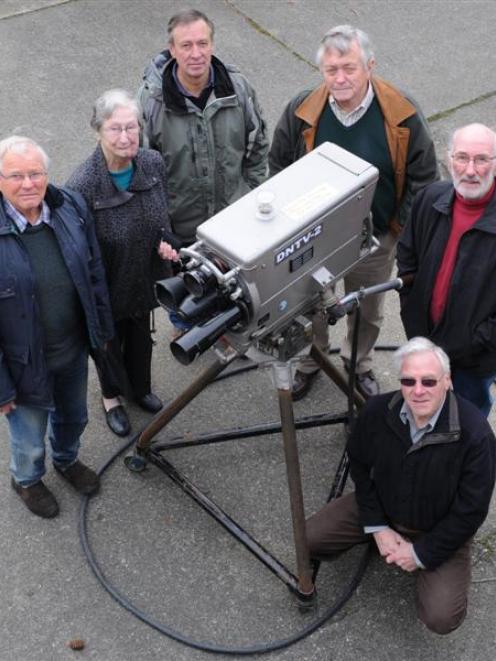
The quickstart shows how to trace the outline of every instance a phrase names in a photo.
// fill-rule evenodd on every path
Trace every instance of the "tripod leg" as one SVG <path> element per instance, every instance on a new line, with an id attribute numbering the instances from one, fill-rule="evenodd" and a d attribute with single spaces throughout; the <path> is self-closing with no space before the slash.
<path id="1" fill-rule="evenodd" d="M 306 538 L 304 509 L 300 467 L 290 386 L 291 382 L 290 373 L 290 363 L 274 364 L 274 372 L 276 381 L 280 411 L 284 449 L 287 473 L 296 557 L 299 593 L 299 597 L 305 599 L 311 599 L 314 593 L 314 587 L 308 546 Z"/>
<path id="2" fill-rule="evenodd" d="M 137 440 L 136 449 L 141 454 L 146 453 L 150 447 L 153 437 L 199 394 L 212 381 L 217 377 L 238 354 L 232 350 L 224 360 L 217 359 L 209 366 L 177 397 L 155 416 L 150 423 L 140 434 Z"/>

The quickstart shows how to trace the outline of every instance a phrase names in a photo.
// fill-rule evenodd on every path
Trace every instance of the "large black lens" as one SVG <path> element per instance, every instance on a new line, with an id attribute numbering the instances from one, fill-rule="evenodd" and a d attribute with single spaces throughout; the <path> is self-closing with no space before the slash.
<path id="1" fill-rule="evenodd" d="M 199 326 L 195 326 L 181 337 L 170 344 L 171 351 L 175 358 L 182 364 L 187 365 L 191 363 L 195 357 L 213 345 L 215 341 L 225 333 L 230 328 L 242 318 L 242 312 L 238 307 L 234 306 L 215 316 Z"/>
<path id="2" fill-rule="evenodd" d="M 205 297 L 197 298 L 190 294 L 184 298 L 177 311 L 179 318 L 184 321 L 191 324 L 200 323 L 213 315 L 227 306 L 226 300 L 220 297 L 217 291 L 213 291 Z"/>
<path id="3" fill-rule="evenodd" d="M 182 302 L 188 293 L 182 276 L 176 276 L 155 282 L 155 296 L 160 305 L 170 311 L 175 311 Z"/>

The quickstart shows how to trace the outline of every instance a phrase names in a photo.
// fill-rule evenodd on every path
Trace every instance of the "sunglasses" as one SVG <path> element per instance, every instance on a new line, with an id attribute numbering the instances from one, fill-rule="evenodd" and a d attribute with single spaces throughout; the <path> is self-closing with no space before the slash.
<path id="1" fill-rule="evenodd" d="M 401 385 L 407 387 L 414 387 L 419 380 L 422 386 L 428 388 L 432 388 L 436 386 L 441 379 L 429 378 L 425 378 L 417 379 L 410 377 L 403 377 L 399 379 Z"/>

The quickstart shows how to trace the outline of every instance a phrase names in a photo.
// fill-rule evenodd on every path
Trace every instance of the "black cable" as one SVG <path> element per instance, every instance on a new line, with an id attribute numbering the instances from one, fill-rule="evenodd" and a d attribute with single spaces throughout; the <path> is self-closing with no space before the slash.
<path id="1" fill-rule="evenodd" d="M 366 549 L 361 558 L 356 572 L 352 579 L 335 602 L 319 617 L 313 622 L 294 634 L 285 638 L 266 643 L 258 643 L 245 647 L 225 647 L 206 641 L 201 642 L 191 638 L 161 623 L 137 607 L 112 584 L 105 576 L 96 559 L 88 539 L 87 522 L 87 514 L 90 497 L 86 496 L 82 498 L 79 514 L 79 536 L 83 551 L 89 565 L 95 576 L 105 590 L 123 607 L 146 624 L 163 634 L 190 647 L 212 653 L 228 655 L 244 655 L 263 654 L 291 646 L 313 633 L 335 615 L 350 598 L 363 577 L 369 560 L 371 546 L 367 545 Z M 100 477 L 116 459 L 134 443 L 135 436 L 130 441 L 126 441 L 124 445 L 118 448 L 100 468 L 97 472 Z"/>
<path id="2" fill-rule="evenodd" d="M 117 590 L 105 576 L 97 562 L 88 540 L 87 529 L 87 513 L 89 497 L 83 497 L 79 517 L 79 535 L 84 554 L 93 572 L 97 579 L 107 592 L 123 607 L 145 623 L 165 635 L 192 648 L 213 653 L 231 655 L 247 655 L 267 653 L 288 647 L 310 635 L 336 614 L 350 598 L 362 579 L 368 563 L 371 547 L 368 545 L 360 560 L 357 571 L 344 591 L 332 605 L 321 616 L 298 632 L 284 639 L 277 640 L 270 643 L 256 643 L 250 647 L 230 648 L 219 646 L 213 643 L 196 641 L 157 621 L 136 606 Z M 98 471 L 100 477 L 121 453 L 129 448 L 135 441 L 134 437 L 121 447 L 117 449 Z M 257 363 L 250 364 L 238 367 L 216 379 L 215 381 L 259 368 Z M 383 351 L 396 351 L 398 345 L 377 345 L 374 350 Z M 340 349 L 336 348 L 329 350 L 330 355 L 339 353 Z"/>

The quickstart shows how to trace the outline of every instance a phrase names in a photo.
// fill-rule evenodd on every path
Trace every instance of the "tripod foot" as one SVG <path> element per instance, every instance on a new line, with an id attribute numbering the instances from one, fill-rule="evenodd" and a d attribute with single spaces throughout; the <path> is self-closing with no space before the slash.
<path id="1" fill-rule="evenodd" d="M 312 611 L 316 609 L 318 603 L 317 592 L 315 585 L 311 593 L 306 593 L 302 592 L 294 587 L 288 586 L 289 591 L 294 598 L 299 612 L 304 613 Z"/>
<path id="2" fill-rule="evenodd" d="M 142 472 L 145 470 L 147 462 L 144 458 L 138 455 L 134 454 L 129 454 L 124 459 L 124 463 L 127 468 L 132 472 L 136 472 L 137 473 Z"/>

